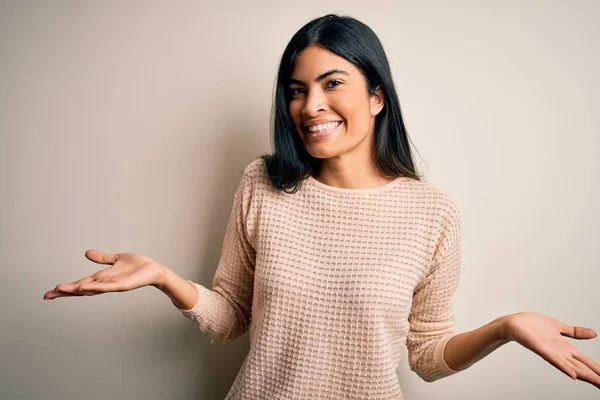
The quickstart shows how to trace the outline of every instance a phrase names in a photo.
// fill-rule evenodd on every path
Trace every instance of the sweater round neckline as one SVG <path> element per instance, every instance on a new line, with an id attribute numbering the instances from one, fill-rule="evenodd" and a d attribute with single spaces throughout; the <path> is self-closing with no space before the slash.
<path id="1" fill-rule="evenodd" d="M 398 177 L 391 181 L 380 186 L 374 187 L 373 188 L 359 189 L 343 188 L 331 186 L 323 183 L 317 180 L 310 174 L 307 179 L 307 182 L 316 187 L 332 192 L 342 193 L 349 194 L 359 194 L 378 193 L 389 189 L 399 184 L 402 180 L 406 178 L 410 179 L 410 178 L 403 176 Z"/>

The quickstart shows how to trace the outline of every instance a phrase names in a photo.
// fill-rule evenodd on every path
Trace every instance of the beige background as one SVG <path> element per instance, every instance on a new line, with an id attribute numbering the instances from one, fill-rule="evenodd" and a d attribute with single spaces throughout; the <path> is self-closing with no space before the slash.
<path id="1" fill-rule="evenodd" d="M 42 294 L 60 282 L 73 281 L 99 269 L 82 255 L 89 247 L 111 252 L 142 251 L 184 276 L 210 287 L 241 168 L 269 149 L 269 113 L 277 63 L 292 34 L 312 18 L 332 11 L 354 16 L 374 28 L 388 54 L 409 131 L 429 181 L 452 194 L 460 206 L 464 228 L 462 277 L 455 299 L 456 331 L 470 330 L 506 314 L 528 309 L 546 313 L 570 323 L 600 328 L 598 249 L 600 218 L 598 111 L 600 107 L 600 1 L 327 1 L 194 2 L 189 1 L 12 1 L 0 3 L 0 322 L 0 399 L 223 399 L 248 350 L 247 334 L 230 344 L 213 343 L 175 310 L 167 297 L 150 287 L 127 293 L 42 302 Z M 407 400 L 460 399 L 597 399 L 599 391 L 587 383 L 572 381 L 532 352 L 512 342 L 465 371 L 432 384 L 423 383 L 407 366 L 406 353 L 398 374 Z M 585 342 L 572 341 L 580 350 L 600 361 L 600 338 Z"/>

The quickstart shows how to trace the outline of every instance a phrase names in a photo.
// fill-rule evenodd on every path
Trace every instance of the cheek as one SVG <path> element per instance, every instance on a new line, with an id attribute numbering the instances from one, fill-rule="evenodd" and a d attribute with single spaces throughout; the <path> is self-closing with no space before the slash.
<path id="1" fill-rule="evenodd" d="M 346 100 L 338 102 L 338 108 L 337 112 L 347 121 L 349 126 L 353 129 L 357 129 L 361 130 L 367 126 L 368 126 L 370 119 L 370 111 L 368 102 L 360 101 L 351 101 Z"/>
<path id="2" fill-rule="evenodd" d="M 300 122 L 302 118 L 301 113 L 301 106 L 299 102 L 297 101 L 291 101 L 288 108 L 288 112 L 292 120 L 296 125 Z"/>

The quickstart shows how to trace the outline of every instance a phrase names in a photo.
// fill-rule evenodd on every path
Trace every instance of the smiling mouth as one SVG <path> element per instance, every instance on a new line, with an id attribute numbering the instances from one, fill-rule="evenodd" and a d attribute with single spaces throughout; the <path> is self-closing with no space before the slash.
<path id="1" fill-rule="evenodd" d="M 342 125 L 342 121 L 338 121 L 330 123 L 314 126 L 304 127 L 304 132 L 307 133 L 308 137 L 313 138 L 326 136 L 334 132 Z"/>

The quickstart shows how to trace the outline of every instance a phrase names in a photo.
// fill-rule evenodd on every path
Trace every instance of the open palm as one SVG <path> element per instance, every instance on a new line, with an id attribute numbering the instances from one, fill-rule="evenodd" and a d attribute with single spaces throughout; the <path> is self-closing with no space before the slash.
<path id="1" fill-rule="evenodd" d="M 108 254 L 97 250 L 87 250 L 84 256 L 97 264 L 105 264 L 110 266 L 82 279 L 69 283 L 58 284 L 54 289 L 50 290 L 43 295 L 45 300 L 53 299 L 58 297 L 79 296 L 89 296 L 109 292 L 123 292 L 150 285 L 161 286 L 164 273 L 164 268 L 158 262 L 142 254 L 135 253 Z"/>
<path id="2" fill-rule="evenodd" d="M 583 380 L 600 388 L 600 365 L 590 358 L 576 349 L 572 344 L 565 340 L 562 336 L 578 339 L 592 339 L 597 336 L 596 332 L 590 328 L 569 325 L 548 316 L 534 312 L 521 312 L 508 316 L 508 330 L 510 338 L 536 353 L 564 373 L 573 379 Z"/>

